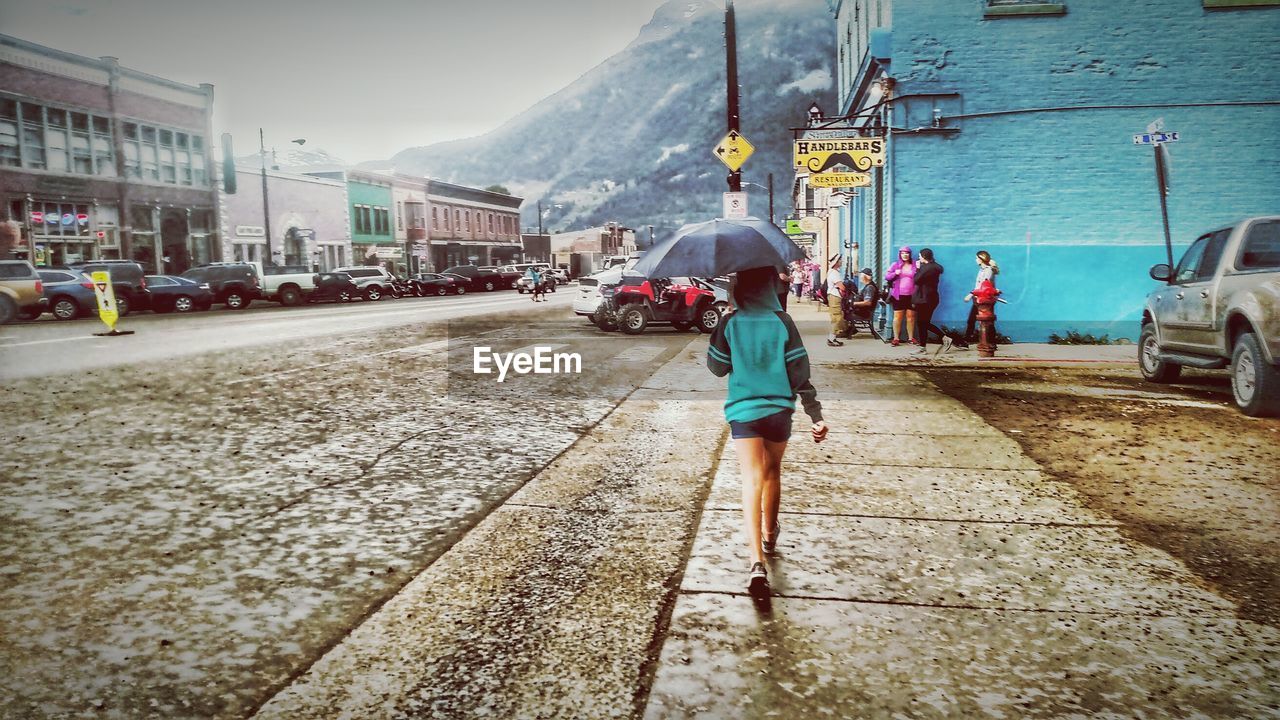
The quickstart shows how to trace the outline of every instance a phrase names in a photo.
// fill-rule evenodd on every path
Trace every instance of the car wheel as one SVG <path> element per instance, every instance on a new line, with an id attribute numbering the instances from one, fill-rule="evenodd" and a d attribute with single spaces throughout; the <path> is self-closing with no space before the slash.
<path id="1" fill-rule="evenodd" d="M 1246 415 L 1257 417 L 1266 417 L 1280 414 L 1280 370 L 1266 361 L 1256 336 L 1252 333 L 1245 333 L 1238 337 L 1233 351 L 1231 364 L 1233 397 L 1239 409 Z"/>
<path id="2" fill-rule="evenodd" d="M 456 294 L 461 295 L 465 294 L 467 290 L 465 286 L 460 285 L 456 287 Z"/>
<path id="3" fill-rule="evenodd" d="M 195 303 L 191 297 L 184 295 L 179 295 L 173 300 L 172 309 L 179 313 L 187 313 L 192 312 L 195 308 Z"/>
<path id="4" fill-rule="evenodd" d="M 128 297 L 124 295 L 116 295 L 116 304 L 118 317 L 124 317 L 128 315 L 132 309 Z"/>
<path id="5" fill-rule="evenodd" d="M 227 294 L 224 300 L 225 307 L 232 310 L 239 310 L 247 308 L 250 303 L 250 299 L 241 292 L 233 290 Z"/>
<path id="6" fill-rule="evenodd" d="M 496 287 L 493 281 L 486 281 L 484 284 L 484 291 L 493 291 Z"/>
<path id="7" fill-rule="evenodd" d="M 643 333 L 647 327 L 649 320 L 647 313 L 643 305 L 637 303 L 633 303 L 624 306 L 619 313 L 618 326 L 623 333 L 631 335 L 637 335 Z"/>
<path id="8" fill-rule="evenodd" d="M 447 294 L 447 287 L 442 285 L 436 289 L 436 294 L 439 296 L 443 296 Z"/>
<path id="9" fill-rule="evenodd" d="M 721 322 L 723 317 L 720 311 L 713 304 L 705 304 L 699 309 L 698 313 L 697 326 L 700 332 L 709 334 L 715 331 Z"/>
<path id="10" fill-rule="evenodd" d="M 13 321 L 17 314 L 18 308 L 12 299 L 5 295 L 0 295 L 0 325 L 6 324 Z"/>
<path id="11" fill-rule="evenodd" d="M 370 301 L 377 301 L 381 300 L 383 296 L 382 289 L 378 286 L 375 285 L 370 287 L 365 290 L 364 295 L 365 298 Z"/>
<path id="12" fill-rule="evenodd" d="M 352 294 L 348 291 L 341 291 L 338 295 L 338 300 L 345 303 L 352 301 Z"/>
<path id="13" fill-rule="evenodd" d="M 296 306 L 301 304 L 302 300 L 302 294 L 298 288 L 291 287 L 280 290 L 279 294 L 280 304 L 287 306 Z M 183 313 L 183 310 L 178 311 Z"/>
<path id="14" fill-rule="evenodd" d="M 601 330 L 607 332 L 612 332 L 619 329 L 614 317 L 612 313 L 605 307 L 598 307 L 594 312 L 592 317 L 595 325 Z"/>
<path id="15" fill-rule="evenodd" d="M 78 304 L 73 299 L 65 297 L 55 298 L 49 310 L 57 320 L 73 320 L 80 316 L 81 310 Z"/>
<path id="16" fill-rule="evenodd" d="M 1138 345 L 1140 371 L 1146 380 L 1157 383 L 1172 383 L 1180 376 L 1182 366 L 1175 363 L 1163 361 L 1159 358 L 1160 350 L 1153 323 L 1143 326 Z"/>
<path id="17" fill-rule="evenodd" d="M 524 293 L 525 295 L 525 289 L 521 286 L 517 285 L 515 288 L 519 294 L 523 295 Z"/>
<path id="18" fill-rule="evenodd" d="M 556 292 L 556 290 L 557 284 L 553 282 L 548 284 L 548 288 L 552 293 Z"/>

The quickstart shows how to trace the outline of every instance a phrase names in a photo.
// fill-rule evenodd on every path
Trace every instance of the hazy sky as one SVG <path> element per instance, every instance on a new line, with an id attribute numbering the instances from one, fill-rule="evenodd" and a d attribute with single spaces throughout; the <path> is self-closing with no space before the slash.
<path id="1" fill-rule="evenodd" d="M 485 133 L 561 88 L 630 43 L 664 0 L 0 0 L 0 33 L 90 57 L 117 56 L 122 65 L 194 85 L 206 82 L 215 84 L 215 133 L 232 132 L 237 156 L 256 152 L 258 127 L 265 129 L 267 145 L 284 149 L 292 138 L 306 138 L 306 149 L 321 148 L 350 163 L 385 158 L 406 147 Z"/>

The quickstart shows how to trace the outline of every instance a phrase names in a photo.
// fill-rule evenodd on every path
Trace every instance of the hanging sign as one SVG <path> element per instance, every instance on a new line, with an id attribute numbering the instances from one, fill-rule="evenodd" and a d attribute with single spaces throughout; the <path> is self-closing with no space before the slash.
<path id="1" fill-rule="evenodd" d="M 871 183 L 871 174 L 865 173 L 826 172 L 810 175 L 808 180 L 809 186 L 817 188 L 869 187 Z"/>
<path id="2" fill-rule="evenodd" d="M 883 138 L 857 138 L 855 139 L 809 140 L 797 140 L 793 142 L 794 167 L 814 173 L 821 173 L 842 165 L 854 171 L 865 172 L 874 167 L 885 166 L 885 143 Z"/>

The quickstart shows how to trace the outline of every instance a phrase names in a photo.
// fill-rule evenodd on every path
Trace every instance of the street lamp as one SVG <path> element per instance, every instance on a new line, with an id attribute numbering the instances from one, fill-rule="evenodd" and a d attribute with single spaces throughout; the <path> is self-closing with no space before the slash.
<path id="1" fill-rule="evenodd" d="M 538 216 L 538 231 L 539 236 L 543 235 L 543 224 L 544 212 L 542 208 L 542 199 L 537 200 Z M 549 206 L 546 212 L 550 212 L 551 208 L 560 209 L 564 207 L 562 204 L 554 203 Z"/>
<path id="2" fill-rule="evenodd" d="M 266 154 L 263 129 L 260 128 L 261 177 L 264 211 L 264 236 L 266 243 L 266 263 L 274 263 L 274 257 L 275 253 L 272 249 L 267 175 L 266 170 Z M 291 141 L 301 146 L 306 143 L 305 139 L 295 139 Z M 275 147 L 272 151 L 274 166 Z"/>
<path id="3" fill-rule="evenodd" d="M 751 182 L 742 182 L 742 186 L 753 186 L 761 189 L 767 191 L 769 198 L 769 219 L 771 223 L 776 225 L 775 219 L 774 204 L 773 173 L 769 173 L 768 178 L 769 185 L 767 187 Z"/>

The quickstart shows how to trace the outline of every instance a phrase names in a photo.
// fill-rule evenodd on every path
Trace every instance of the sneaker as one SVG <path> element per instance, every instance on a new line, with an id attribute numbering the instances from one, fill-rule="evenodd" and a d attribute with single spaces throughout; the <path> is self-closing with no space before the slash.
<path id="1" fill-rule="evenodd" d="M 920 346 L 912 350 L 909 354 L 913 356 L 920 355 L 927 355 L 927 350 L 924 346 Z"/>
<path id="2" fill-rule="evenodd" d="M 776 520 L 770 533 L 771 537 L 762 541 L 763 549 L 765 553 L 773 554 L 776 550 L 777 541 L 780 531 L 780 525 Z"/>
<path id="3" fill-rule="evenodd" d="M 912 338 L 907 342 L 912 345 L 918 346 L 921 344 L 917 339 L 913 338 Z"/>
<path id="4" fill-rule="evenodd" d="M 954 342 L 952 338 L 948 336 L 944 336 L 939 353 L 949 352 L 954 346 Z"/>
<path id="5" fill-rule="evenodd" d="M 845 344 L 837 340 L 827 340 L 827 346 L 832 347 L 841 347 Z"/>
<path id="6" fill-rule="evenodd" d="M 899 339 L 895 338 L 893 339 L 892 339 L 890 344 L 894 347 L 899 347 L 900 343 Z"/>
<path id="7" fill-rule="evenodd" d="M 748 591 L 754 595 L 763 595 L 768 593 L 769 589 L 769 583 L 767 575 L 767 571 L 763 563 L 757 562 L 752 565 L 750 572 L 748 587 Z"/>

